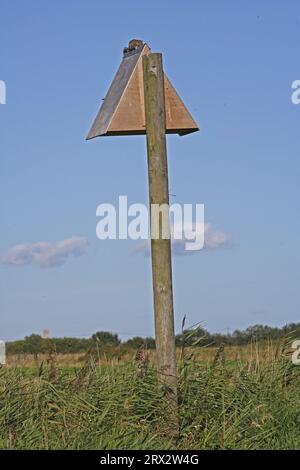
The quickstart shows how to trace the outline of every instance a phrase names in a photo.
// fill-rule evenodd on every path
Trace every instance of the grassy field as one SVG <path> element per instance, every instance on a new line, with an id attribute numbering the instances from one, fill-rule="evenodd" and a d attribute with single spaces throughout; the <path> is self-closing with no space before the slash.
<path id="1" fill-rule="evenodd" d="M 157 382 L 152 356 L 148 363 L 138 363 L 130 355 L 118 363 L 85 355 L 68 357 L 9 358 L 9 365 L 0 369 L 0 449 L 7 449 L 300 449 L 300 367 L 293 366 L 289 352 L 285 346 L 265 344 L 233 349 L 196 348 L 178 352 L 179 420 L 179 434 L 175 436 L 170 432 L 169 412 L 163 387 Z"/>
<path id="2" fill-rule="evenodd" d="M 244 362 L 271 362 L 276 360 L 282 349 L 282 342 L 277 341 L 275 342 L 267 342 L 253 343 L 243 346 L 226 346 L 224 353 L 225 361 Z M 40 353 L 36 355 L 30 354 L 9 354 L 7 358 L 7 367 L 36 368 L 49 362 L 49 353 L 46 354 Z M 116 365 L 134 361 L 136 350 L 131 350 L 128 352 L 118 354 L 115 350 L 113 355 L 104 353 L 100 350 L 93 356 L 94 362 L 98 365 Z M 58 367 L 83 367 L 89 357 L 85 351 L 80 353 L 73 353 L 55 354 L 55 362 Z M 192 353 L 194 358 L 198 361 L 209 362 L 213 362 L 217 354 L 219 354 L 219 348 L 215 347 L 199 347 L 195 348 L 185 348 L 185 356 Z M 155 351 L 148 349 L 148 354 L 150 362 L 155 363 Z M 177 360 L 180 361 L 182 354 L 182 348 L 177 348 Z"/>

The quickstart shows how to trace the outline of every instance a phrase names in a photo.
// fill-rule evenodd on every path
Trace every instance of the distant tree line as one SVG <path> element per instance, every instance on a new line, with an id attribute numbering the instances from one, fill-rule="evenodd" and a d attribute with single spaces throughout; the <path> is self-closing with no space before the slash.
<path id="1" fill-rule="evenodd" d="M 94 334 L 89 338 L 74 338 L 70 337 L 58 338 L 49 338 L 43 339 L 40 335 L 34 334 L 26 337 L 22 340 L 15 341 L 7 343 L 7 354 L 31 354 L 36 355 L 43 353 L 55 352 L 64 354 L 69 353 L 81 353 L 91 351 L 101 354 L 118 355 L 138 349 L 144 345 L 149 349 L 155 349 L 155 341 L 152 337 L 145 338 L 137 336 L 122 342 L 118 335 L 110 332 L 101 331 Z M 180 334 L 176 336 L 176 346 L 180 347 L 184 346 L 188 347 L 193 346 L 218 346 L 222 345 L 233 346 L 239 346 L 255 342 L 277 340 L 284 338 L 300 339 L 300 323 L 291 323 L 281 328 L 262 325 L 255 325 L 243 330 L 236 330 L 229 334 L 210 333 L 200 326 L 190 329 L 186 329 Z"/>
<path id="2" fill-rule="evenodd" d="M 300 323 L 292 323 L 281 327 L 272 327 L 265 325 L 257 325 L 251 326 L 244 330 L 235 330 L 231 333 L 224 334 L 216 333 L 210 333 L 201 327 L 197 327 L 191 330 L 186 330 L 181 334 L 176 336 L 176 345 L 181 347 L 184 343 L 187 346 L 203 346 L 204 344 L 207 346 L 218 346 L 222 345 L 233 346 L 240 346 L 248 344 L 252 342 L 270 341 L 270 340 L 274 341 L 286 338 L 291 338 L 300 339 Z"/>

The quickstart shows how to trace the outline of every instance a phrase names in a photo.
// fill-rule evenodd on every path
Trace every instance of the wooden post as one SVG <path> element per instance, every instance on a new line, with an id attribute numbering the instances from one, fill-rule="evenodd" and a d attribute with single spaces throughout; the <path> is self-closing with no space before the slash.
<path id="1" fill-rule="evenodd" d="M 151 53 L 149 46 L 142 41 L 134 39 L 130 41 L 124 52 L 123 59 L 91 128 L 88 134 L 87 139 L 103 136 L 122 135 L 147 135 L 148 165 L 150 204 L 150 209 L 155 205 L 164 207 L 163 212 L 164 218 L 160 217 L 160 224 L 164 230 L 170 233 L 168 177 L 166 139 L 166 134 L 175 134 L 184 135 L 200 130 L 171 83 L 163 72 L 162 55 L 158 53 Z M 171 240 L 164 237 L 165 233 L 159 231 L 158 239 L 151 237 L 153 288 L 155 317 L 156 351 L 159 377 L 171 413 L 167 413 L 168 419 L 168 431 L 178 435 L 176 359 L 173 306 L 171 251 Z M 156 217 L 151 210 L 151 235 Z"/>
<path id="2" fill-rule="evenodd" d="M 168 399 L 173 408 L 177 405 L 176 353 L 175 348 L 174 320 L 173 307 L 172 276 L 171 251 L 171 240 L 161 238 L 161 229 L 159 239 L 151 239 L 152 269 L 155 318 L 156 350 L 159 377 L 164 387 Z M 154 204 L 169 204 L 168 173 L 166 141 L 166 120 L 165 111 L 164 78 L 161 53 L 150 53 L 143 56 L 144 86 L 145 112 L 146 122 L 150 207 Z M 153 228 L 153 214 L 151 210 L 151 228 Z M 170 230 L 169 216 L 167 223 Z"/>

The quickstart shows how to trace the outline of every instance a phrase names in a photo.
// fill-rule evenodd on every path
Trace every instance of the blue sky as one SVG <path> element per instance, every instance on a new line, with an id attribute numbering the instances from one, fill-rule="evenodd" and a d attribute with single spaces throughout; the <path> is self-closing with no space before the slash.
<path id="1" fill-rule="evenodd" d="M 103 202 L 116 202 L 119 195 L 127 194 L 130 203 L 148 201 L 146 145 L 144 136 L 105 138 L 86 142 L 85 137 L 122 57 L 122 49 L 133 36 L 144 39 L 154 51 L 163 51 L 165 70 L 201 128 L 201 132 L 184 137 L 168 136 L 170 192 L 176 194 L 175 202 L 204 203 L 206 219 L 214 228 L 232 236 L 233 245 L 188 256 L 174 257 L 174 285 L 176 329 L 180 330 L 181 318 L 186 314 L 188 323 L 200 322 L 211 331 L 222 331 L 228 328 L 243 328 L 256 323 L 278 325 L 299 320 L 299 251 L 300 107 L 291 103 L 292 81 L 299 79 L 300 7 L 298 0 L 263 2 L 256 0 L 164 1 L 152 0 L 151 5 L 118 1 L 74 0 L 0 0 L 0 77 L 7 85 L 7 105 L 0 105 L 0 148 L 1 228 L 0 257 L 17 244 L 46 242 L 55 243 L 76 236 L 89 240 L 83 256 L 70 256 L 59 266 L 48 268 L 35 265 L 15 266 L 0 263 L 0 339 L 14 339 L 49 327 L 54 336 L 70 335 L 86 336 L 97 330 L 108 330 L 120 333 L 122 337 L 153 334 L 153 320 L 150 259 L 144 256 L 132 256 L 136 244 L 131 241 L 99 241 L 96 237 L 96 206 Z"/>

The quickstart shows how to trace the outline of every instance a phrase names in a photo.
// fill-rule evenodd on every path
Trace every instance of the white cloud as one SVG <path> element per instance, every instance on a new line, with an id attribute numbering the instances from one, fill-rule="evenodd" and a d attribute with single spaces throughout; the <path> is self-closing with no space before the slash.
<path id="1" fill-rule="evenodd" d="M 35 265 L 46 268 L 60 266 L 64 264 L 70 255 L 79 256 L 84 253 L 89 243 L 85 237 L 73 236 L 70 238 L 53 243 L 45 242 L 39 242 L 31 244 L 24 244 L 16 245 L 7 251 L 2 258 L 2 263 L 9 265 L 16 266 Z"/>
<path id="2" fill-rule="evenodd" d="M 207 249 L 211 250 L 216 249 L 227 247 L 232 245 L 233 241 L 231 236 L 225 232 L 213 229 L 212 225 L 210 224 L 205 224 L 204 241 L 204 248 Z"/>
<path id="3" fill-rule="evenodd" d="M 208 223 L 203 225 L 199 224 L 196 228 L 195 224 L 191 224 L 190 227 L 185 226 L 186 233 L 182 235 L 182 238 L 178 239 L 174 238 L 174 234 L 178 234 L 182 232 L 175 227 L 172 227 L 172 252 L 174 256 L 182 256 L 194 254 L 202 251 L 203 250 L 215 250 L 229 247 L 233 245 L 232 237 L 228 234 L 222 231 L 214 229 L 211 224 Z M 186 250 L 186 243 L 191 241 L 190 236 L 194 234 L 196 229 L 199 233 L 203 232 L 203 226 L 204 228 L 204 245 L 202 250 Z M 134 250 L 134 254 L 143 254 L 149 257 L 150 253 L 150 242 L 148 241 L 142 243 Z"/>

